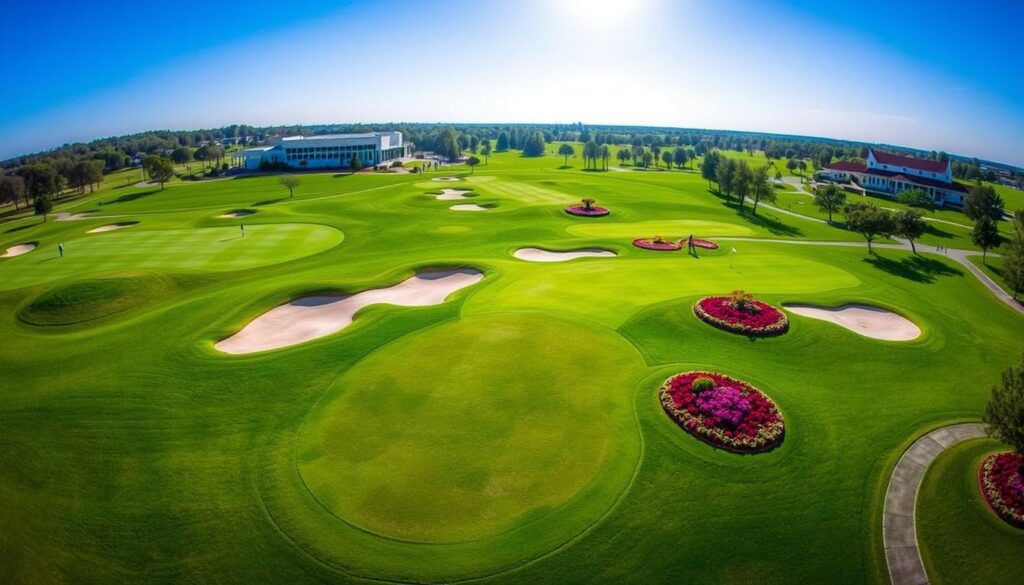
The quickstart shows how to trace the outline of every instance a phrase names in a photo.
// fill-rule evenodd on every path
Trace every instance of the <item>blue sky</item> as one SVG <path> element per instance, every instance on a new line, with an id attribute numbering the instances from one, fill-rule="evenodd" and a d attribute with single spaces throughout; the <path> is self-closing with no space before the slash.
<path id="1" fill-rule="evenodd" d="M 968 3 L 864 0 L 854 3 L 783 0 L 582 0 L 326 2 L 248 2 L 186 5 L 146 2 L 105 2 L 99 7 L 76 2 L 34 3 L 2 0 L 4 83 L 0 96 L 0 159 L 79 140 L 158 128 L 189 129 L 239 123 L 257 124 L 414 121 L 497 122 L 583 122 L 736 129 L 835 137 L 945 150 L 1024 166 L 1024 36 L 1014 29 L 1024 22 L 1024 3 L 1013 1 Z"/>

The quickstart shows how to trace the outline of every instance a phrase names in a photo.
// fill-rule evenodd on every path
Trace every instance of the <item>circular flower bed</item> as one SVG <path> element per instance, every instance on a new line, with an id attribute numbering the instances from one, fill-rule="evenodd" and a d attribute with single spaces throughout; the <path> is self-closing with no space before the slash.
<path id="1" fill-rule="evenodd" d="M 1024 528 L 1024 459 L 1024 455 L 1007 452 L 989 455 L 982 463 L 979 472 L 979 484 L 984 498 L 990 507 L 1005 521 L 1020 528 Z"/>
<path id="2" fill-rule="evenodd" d="M 677 374 L 666 380 L 660 389 L 660 400 L 665 412 L 685 430 L 699 439 L 715 447 L 738 453 L 756 453 L 771 450 L 782 442 L 784 434 L 784 420 L 776 404 L 758 389 L 747 383 L 717 373 L 695 371 Z"/>
<path id="3" fill-rule="evenodd" d="M 700 299 L 693 305 L 693 311 L 698 318 L 720 329 L 753 337 L 766 337 L 780 335 L 788 331 L 788 319 L 784 313 L 766 303 L 755 300 L 753 296 L 736 290 L 731 296 L 713 296 Z"/>
<path id="4" fill-rule="evenodd" d="M 633 240 L 632 244 L 637 247 L 645 249 L 663 251 L 672 251 L 681 249 L 683 243 L 665 240 L 658 238 L 639 238 Z"/>
<path id="5" fill-rule="evenodd" d="M 693 243 L 695 247 L 697 247 L 712 250 L 718 249 L 719 245 L 713 241 L 701 239 L 694 239 Z"/>
<path id="6" fill-rule="evenodd" d="M 607 208 L 599 206 L 592 206 L 588 209 L 582 205 L 573 205 L 565 208 L 566 212 L 573 215 L 589 217 L 596 217 L 609 215 L 610 211 Z"/>

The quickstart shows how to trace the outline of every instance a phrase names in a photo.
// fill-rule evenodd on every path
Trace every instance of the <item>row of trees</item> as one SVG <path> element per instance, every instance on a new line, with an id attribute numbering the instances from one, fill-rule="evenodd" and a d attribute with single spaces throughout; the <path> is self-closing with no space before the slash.
<path id="1" fill-rule="evenodd" d="M 717 150 L 706 155 L 701 167 L 702 176 L 710 182 L 717 182 L 717 190 L 729 200 L 735 196 L 741 213 L 745 211 L 744 204 L 748 198 L 753 200 L 752 213 L 756 216 L 758 204 L 762 202 L 772 203 L 777 199 L 769 164 L 754 168 L 745 160 L 738 160 L 727 157 Z"/>

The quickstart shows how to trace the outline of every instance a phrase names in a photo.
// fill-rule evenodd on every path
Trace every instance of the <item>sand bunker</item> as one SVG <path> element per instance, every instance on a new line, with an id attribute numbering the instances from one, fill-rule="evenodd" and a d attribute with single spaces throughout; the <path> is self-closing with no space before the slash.
<path id="1" fill-rule="evenodd" d="M 88 234 L 102 233 L 131 227 L 138 224 L 135 222 L 126 222 L 124 223 L 109 224 L 97 227 L 87 231 Z"/>
<path id="2" fill-rule="evenodd" d="M 0 256 L 0 258 L 10 258 L 22 255 L 34 250 L 37 246 L 35 243 L 26 243 L 17 245 L 7 248 L 5 253 Z"/>
<path id="3" fill-rule="evenodd" d="M 460 181 L 462 180 L 458 177 L 436 177 L 431 179 L 434 181 L 441 182 L 455 182 Z"/>
<path id="4" fill-rule="evenodd" d="M 618 254 L 609 250 L 598 249 L 594 248 L 580 249 L 568 251 L 553 251 L 536 248 L 520 248 L 513 253 L 515 257 L 522 260 L 534 262 L 561 262 L 583 257 L 613 257 Z"/>
<path id="5" fill-rule="evenodd" d="M 875 339 L 894 341 L 903 341 L 915 339 L 920 336 L 921 330 L 912 322 L 899 314 L 880 308 L 855 304 L 848 304 L 831 308 L 797 304 L 783 304 L 786 310 L 802 316 L 832 322 L 861 335 Z"/>
<path id="6" fill-rule="evenodd" d="M 235 210 L 218 215 L 219 218 L 236 218 L 250 216 L 257 212 L 253 210 Z"/>
<path id="7" fill-rule="evenodd" d="M 484 277 L 483 273 L 472 269 L 422 272 L 392 287 L 365 291 L 347 296 L 314 296 L 301 298 L 274 308 L 253 320 L 237 333 L 215 344 L 215 348 L 228 354 L 244 354 L 280 348 L 306 342 L 338 332 L 350 324 L 358 310 L 373 304 L 390 304 L 406 306 L 426 306 L 440 304 L 452 293 L 476 283 Z"/>
<path id="8" fill-rule="evenodd" d="M 449 209 L 456 211 L 486 211 L 491 208 L 475 204 L 460 204 L 458 205 L 452 205 Z"/>
<path id="9" fill-rule="evenodd" d="M 440 195 L 436 195 L 436 200 L 456 200 L 468 198 L 470 197 L 468 190 L 448 189 L 443 189 Z"/>
<path id="10" fill-rule="evenodd" d="M 74 214 L 65 212 L 62 212 L 54 214 L 56 221 L 72 221 L 89 219 L 89 212 L 76 213 Z"/>

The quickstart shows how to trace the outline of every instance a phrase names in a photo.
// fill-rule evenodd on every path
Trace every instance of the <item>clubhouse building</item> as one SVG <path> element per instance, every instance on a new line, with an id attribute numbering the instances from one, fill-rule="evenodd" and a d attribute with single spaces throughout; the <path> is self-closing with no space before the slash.
<path id="1" fill-rule="evenodd" d="M 372 166 L 409 156 L 409 147 L 403 144 L 402 133 L 397 131 L 389 132 L 373 132 L 353 134 L 339 134 L 312 136 L 295 136 L 276 138 L 268 145 L 244 150 L 233 154 L 239 161 L 242 168 L 255 170 L 264 165 L 285 165 L 295 168 L 334 168 L 349 167 L 353 154 L 359 157 L 363 166 Z"/>
<path id="2" fill-rule="evenodd" d="M 940 161 L 921 159 L 877 151 L 870 149 L 865 164 L 841 161 L 831 164 L 818 174 L 821 178 L 836 182 L 851 183 L 864 192 L 889 197 L 894 197 L 903 191 L 915 188 L 922 189 L 932 197 L 937 206 L 962 207 L 968 191 L 967 187 L 953 180 L 950 161 Z"/>

